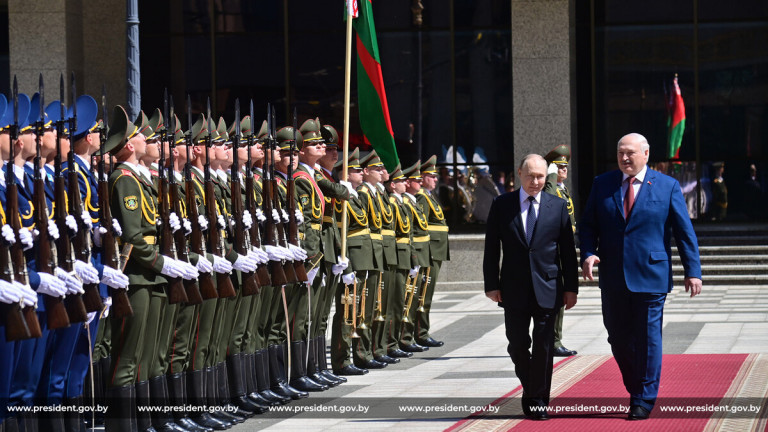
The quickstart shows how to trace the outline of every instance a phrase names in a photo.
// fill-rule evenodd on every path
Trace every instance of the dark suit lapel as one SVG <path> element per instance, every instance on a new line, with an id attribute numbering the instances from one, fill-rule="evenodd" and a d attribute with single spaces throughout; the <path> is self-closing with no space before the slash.
<path id="1" fill-rule="evenodd" d="M 539 212 L 536 219 L 536 223 L 534 226 L 534 230 L 531 239 L 532 244 L 535 240 L 538 229 L 539 223 L 543 218 L 553 217 L 553 212 L 551 209 L 554 197 L 550 195 L 545 193 L 540 193 L 540 199 Z"/>
<path id="2" fill-rule="evenodd" d="M 526 238 L 524 230 L 523 225 L 521 214 L 521 209 L 519 200 L 520 198 L 520 191 L 518 190 L 513 193 L 511 207 L 511 212 L 514 216 L 512 222 L 515 227 L 515 231 L 522 242 L 526 244 Z"/>
<path id="3" fill-rule="evenodd" d="M 617 186 L 613 195 L 617 210 L 622 217 L 624 216 L 624 213 L 622 197 L 622 182 L 623 176 L 621 171 L 618 171 L 618 174 L 616 182 Z"/>

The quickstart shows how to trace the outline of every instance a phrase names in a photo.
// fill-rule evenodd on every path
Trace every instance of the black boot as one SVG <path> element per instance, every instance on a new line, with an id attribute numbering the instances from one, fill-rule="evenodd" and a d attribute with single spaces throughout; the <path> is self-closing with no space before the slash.
<path id="1" fill-rule="evenodd" d="M 150 399 L 153 406 L 166 408 L 170 406 L 169 399 L 169 391 L 165 374 L 151 378 L 149 379 Z M 169 412 L 161 412 L 153 413 L 153 427 L 159 432 L 187 432 L 187 429 L 176 424 L 174 420 L 173 415 Z"/>
<path id="2" fill-rule="evenodd" d="M 214 395 L 214 406 L 218 406 L 225 409 L 218 411 L 212 415 L 217 418 L 222 418 L 235 423 L 240 423 L 244 422 L 246 418 L 252 416 L 252 413 L 238 408 L 230 404 L 229 399 L 229 391 L 228 380 L 225 367 L 226 363 L 222 362 L 217 364 L 212 368 L 213 380 L 212 391 Z"/>
<path id="3" fill-rule="evenodd" d="M 0 430 L 3 432 L 19 432 L 18 419 L 15 417 L 6 417 L 0 426 Z"/>
<path id="4" fill-rule="evenodd" d="M 242 359 L 243 367 L 245 371 L 246 381 L 246 393 L 248 398 L 257 405 L 267 408 L 270 406 L 274 406 L 279 405 L 279 402 L 267 400 L 258 392 L 257 379 L 256 377 L 257 373 L 254 353 L 246 353 Z"/>
<path id="5" fill-rule="evenodd" d="M 335 387 L 341 384 L 341 380 L 334 380 L 327 377 L 321 373 L 322 369 L 321 370 L 320 356 L 325 354 L 325 352 L 320 353 L 320 345 L 319 336 L 310 340 L 308 348 L 309 350 L 309 361 L 307 365 L 307 375 L 315 382 L 326 385 L 329 387 Z"/>
<path id="6" fill-rule="evenodd" d="M 137 430 L 136 407 L 136 395 L 134 385 L 119 387 L 109 387 L 105 393 L 106 399 L 108 403 L 108 408 L 105 419 L 106 430 L 113 432 L 134 432 Z"/>
<path id="7" fill-rule="evenodd" d="M 259 349 L 254 355 L 256 366 L 256 381 L 259 394 L 268 401 L 274 401 L 283 404 L 289 403 L 292 399 L 289 397 L 285 397 L 277 394 L 270 389 L 270 376 L 269 357 L 267 349 Z"/>
<path id="8" fill-rule="evenodd" d="M 307 346 L 305 341 L 291 342 L 292 371 L 290 385 L 296 389 L 307 392 L 317 392 L 326 390 L 330 387 L 324 384 L 317 383 L 307 376 L 306 360 Z"/>
<path id="9" fill-rule="evenodd" d="M 257 404 L 247 396 L 247 379 L 244 360 L 245 360 L 245 353 L 240 353 L 229 356 L 227 359 L 226 369 L 229 380 L 229 400 L 232 404 L 245 412 L 260 414 L 266 411 L 267 407 Z"/>
<path id="10" fill-rule="evenodd" d="M 337 385 L 348 382 L 345 377 L 335 375 L 328 367 L 326 354 L 327 348 L 325 335 L 321 335 L 316 338 L 317 343 L 316 345 L 317 349 L 316 356 L 318 363 L 319 374 L 328 380 L 337 382 Z"/>
<path id="11" fill-rule="evenodd" d="M 138 381 L 135 386 L 136 392 L 136 416 L 138 431 L 151 432 L 156 432 L 152 425 L 152 413 L 147 408 L 152 406 L 150 395 L 149 381 Z M 144 409 L 139 410 L 140 407 L 144 407 Z"/>
<path id="12" fill-rule="evenodd" d="M 39 432 L 39 428 L 37 415 L 30 413 L 22 413 L 18 418 L 19 431 L 23 432 Z M 63 420 L 62 425 L 63 427 Z"/>
<path id="13" fill-rule="evenodd" d="M 78 411 L 72 410 L 63 413 L 66 432 L 86 432 L 87 428 L 82 414 Z M 64 405 L 78 408 L 83 406 L 83 396 L 78 396 L 78 397 L 66 399 Z"/>
<path id="14" fill-rule="evenodd" d="M 184 373 L 166 374 L 166 385 L 168 392 L 168 404 L 176 408 L 173 412 L 174 423 L 187 430 L 193 432 L 212 432 L 213 428 L 204 427 L 196 423 L 189 418 L 186 412 L 176 410 L 187 405 L 186 390 L 186 381 Z"/>
<path id="15" fill-rule="evenodd" d="M 205 393 L 206 376 L 204 370 L 189 371 L 187 379 L 189 394 L 188 402 L 195 406 L 207 406 L 206 391 Z M 195 411 L 191 418 L 196 423 L 204 427 L 216 430 L 223 430 L 227 429 L 233 425 L 233 423 L 224 421 L 214 418 L 206 411 Z"/>
<path id="16" fill-rule="evenodd" d="M 289 397 L 296 400 L 308 397 L 308 393 L 295 389 L 287 384 L 285 368 L 285 358 L 284 345 L 271 345 L 269 348 L 269 369 L 271 389 L 276 393 L 284 397 Z"/>

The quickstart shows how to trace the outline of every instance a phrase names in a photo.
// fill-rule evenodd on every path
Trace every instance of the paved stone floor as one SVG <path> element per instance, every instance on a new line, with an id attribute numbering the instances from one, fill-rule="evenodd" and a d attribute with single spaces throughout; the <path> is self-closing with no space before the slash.
<path id="1" fill-rule="evenodd" d="M 431 349 L 383 370 L 375 371 L 361 377 L 350 377 L 349 382 L 326 392 L 312 394 L 309 398 L 286 405 L 286 409 L 315 411 L 286 415 L 273 413 L 257 416 L 230 430 L 245 431 L 262 429 L 278 431 L 358 430 L 373 431 L 406 430 L 441 431 L 468 415 L 463 405 L 485 405 L 506 394 L 519 385 L 506 351 L 502 310 L 477 291 L 438 291 L 435 295 L 432 313 L 433 336 L 446 342 L 444 347 Z M 679 287 L 667 298 L 664 320 L 664 354 L 697 353 L 768 353 L 768 286 L 705 286 L 703 293 L 692 299 Z M 597 288 L 588 287 L 581 290 L 577 306 L 566 313 L 564 321 L 564 345 L 583 354 L 611 354 L 602 322 L 599 292 Z M 368 413 L 350 412 L 343 414 L 317 411 L 368 407 Z M 417 406 L 443 410 L 438 413 L 425 414 L 406 410 L 425 409 Z"/>

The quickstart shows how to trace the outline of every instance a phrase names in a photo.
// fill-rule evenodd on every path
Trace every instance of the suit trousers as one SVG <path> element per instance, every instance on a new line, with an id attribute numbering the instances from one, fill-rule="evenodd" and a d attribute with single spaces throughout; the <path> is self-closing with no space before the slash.
<path id="1" fill-rule="evenodd" d="M 608 339 L 615 359 L 620 369 L 625 387 L 630 395 L 630 405 L 641 405 L 649 411 L 653 409 L 658 392 L 662 358 L 662 338 L 663 310 L 666 294 L 632 292 L 623 286 L 618 288 L 601 290 L 603 320 L 608 333 Z"/>
<path id="2" fill-rule="evenodd" d="M 507 350 L 515 366 L 515 372 L 520 381 L 523 388 L 523 398 L 536 404 L 548 405 L 553 367 L 553 353 L 554 327 L 557 310 L 540 307 L 536 301 L 533 294 L 527 307 L 519 308 L 505 307 L 505 319 L 506 335 L 509 342 Z M 533 320 L 533 330 L 529 335 L 530 320 Z"/>

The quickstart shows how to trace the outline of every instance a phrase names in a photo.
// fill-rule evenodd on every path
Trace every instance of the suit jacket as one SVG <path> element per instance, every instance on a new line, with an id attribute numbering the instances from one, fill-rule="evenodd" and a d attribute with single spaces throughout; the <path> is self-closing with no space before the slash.
<path id="1" fill-rule="evenodd" d="M 621 188 L 622 172 L 617 170 L 596 177 L 579 225 L 580 233 L 581 261 L 592 255 L 597 255 L 601 259 L 599 284 L 602 289 L 610 288 L 616 289 L 624 285 L 632 292 L 657 293 L 671 292 L 673 286 L 670 238 L 674 234 L 686 276 L 701 278 L 701 270 L 697 240 L 687 210 L 679 183 L 675 179 L 648 168 L 627 222 L 624 217 Z"/>
<path id="2" fill-rule="evenodd" d="M 494 199 L 488 216 L 483 267 L 485 286 L 485 291 L 501 290 L 504 307 L 527 307 L 531 293 L 535 294 L 537 303 L 543 308 L 558 308 L 562 306 L 563 291 L 578 292 L 578 271 L 574 240 L 566 202 L 561 199 L 545 193 L 541 194 L 538 217 L 530 245 L 526 239 L 521 216 L 520 197 L 520 190 L 498 196 Z M 501 270 L 499 266 L 502 249 L 503 255 Z"/>

